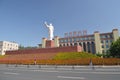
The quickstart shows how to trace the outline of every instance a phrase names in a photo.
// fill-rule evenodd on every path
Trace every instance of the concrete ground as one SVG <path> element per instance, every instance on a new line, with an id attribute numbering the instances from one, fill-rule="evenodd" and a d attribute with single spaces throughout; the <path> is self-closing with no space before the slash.
<path id="1" fill-rule="evenodd" d="M 0 80 L 120 80 L 120 66 L 63 66 L 47 65 L 0 65 Z"/>

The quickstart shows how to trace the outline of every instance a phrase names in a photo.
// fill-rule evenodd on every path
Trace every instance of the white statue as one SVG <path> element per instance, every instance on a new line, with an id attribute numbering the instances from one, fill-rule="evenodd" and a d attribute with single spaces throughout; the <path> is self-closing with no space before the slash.
<path id="1" fill-rule="evenodd" d="M 49 26 L 46 21 L 45 23 L 44 23 L 47 28 L 48 28 L 49 34 L 49 40 L 52 40 L 54 36 L 53 34 L 54 30 L 54 28 L 52 24 L 50 22 Z"/>

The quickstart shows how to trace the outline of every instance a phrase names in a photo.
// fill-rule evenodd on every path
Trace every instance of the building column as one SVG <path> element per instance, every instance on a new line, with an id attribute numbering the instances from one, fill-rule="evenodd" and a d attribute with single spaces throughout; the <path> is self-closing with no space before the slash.
<path id="1" fill-rule="evenodd" d="M 82 50 L 84 51 L 83 44 L 83 42 L 79 42 L 81 43 Z"/>
<path id="2" fill-rule="evenodd" d="M 92 42 L 90 42 L 90 53 L 92 53 Z"/>
<path id="3" fill-rule="evenodd" d="M 86 42 L 83 42 L 83 48 L 84 52 L 87 52 L 86 46 Z"/>
<path id="4" fill-rule="evenodd" d="M 96 53 L 98 53 L 102 54 L 101 45 L 100 35 L 98 31 L 94 32 L 95 45 L 96 47 L 95 46 L 96 50 Z"/>
<path id="5" fill-rule="evenodd" d="M 46 38 L 42 38 L 42 48 L 46 48 L 46 41 L 47 39 Z"/>
<path id="6" fill-rule="evenodd" d="M 70 43 L 67 43 L 67 46 L 70 46 Z"/>
<path id="7" fill-rule="evenodd" d="M 87 42 L 85 42 L 86 50 L 87 53 L 88 51 L 88 46 Z"/>
<path id="8" fill-rule="evenodd" d="M 113 36 L 113 40 L 116 41 L 119 37 L 119 33 L 118 29 L 114 29 L 112 30 Z"/>
<path id="9" fill-rule="evenodd" d="M 56 36 L 55 35 L 54 42 L 55 47 L 59 47 L 59 38 L 60 37 Z"/>
<path id="10" fill-rule="evenodd" d="M 77 43 L 77 46 L 79 46 L 79 42 L 75 42 Z"/>
<path id="11" fill-rule="evenodd" d="M 87 42 L 87 48 L 89 53 L 91 53 L 91 43 L 89 42 Z"/>

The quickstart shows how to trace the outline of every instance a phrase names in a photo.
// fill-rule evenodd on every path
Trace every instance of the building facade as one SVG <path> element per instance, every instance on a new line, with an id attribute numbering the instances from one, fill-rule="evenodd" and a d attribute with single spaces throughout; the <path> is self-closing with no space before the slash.
<path id="1" fill-rule="evenodd" d="M 106 53 L 110 47 L 110 46 L 112 42 L 117 40 L 119 37 L 119 33 L 118 29 L 114 29 L 110 32 L 105 33 L 101 33 L 97 31 L 92 34 L 90 34 L 86 35 L 84 30 L 83 35 L 75 35 L 75 32 L 71 33 L 69 33 L 69 36 L 65 36 L 64 38 L 56 37 L 58 36 L 54 37 L 54 41 L 55 47 L 59 47 L 70 46 L 79 46 L 77 45 L 81 46 L 83 51 L 95 54 L 98 53 L 102 53 L 100 54 L 105 53 Z M 42 48 L 45 48 L 46 40 L 48 39 L 44 38 L 42 40 Z"/>
<path id="2" fill-rule="evenodd" d="M 78 45 L 82 46 L 83 50 L 83 51 L 95 54 L 98 53 L 106 53 L 110 47 L 110 46 L 112 42 L 117 40 L 119 37 L 119 33 L 118 29 L 113 29 L 112 32 L 105 33 L 101 33 L 97 31 L 95 32 L 93 33 L 95 34 L 88 35 L 74 36 L 62 38 L 59 38 L 59 45 L 60 47 L 67 46 L 74 46 Z"/>
<path id="3" fill-rule="evenodd" d="M 18 44 L 14 42 L 4 41 L 0 41 L 0 55 L 5 55 L 5 52 L 8 51 L 14 50 L 18 50 L 19 46 Z"/>

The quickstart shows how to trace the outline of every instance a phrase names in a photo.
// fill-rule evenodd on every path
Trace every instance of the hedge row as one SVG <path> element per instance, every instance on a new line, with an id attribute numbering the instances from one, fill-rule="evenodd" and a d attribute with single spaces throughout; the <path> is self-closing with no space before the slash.
<path id="1" fill-rule="evenodd" d="M 0 64 L 36 64 L 47 65 L 45 64 L 52 65 L 88 65 L 92 62 L 93 65 L 119 65 L 120 63 L 120 59 L 116 58 L 91 58 L 93 59 L 87 58 L 83 58 L 79 59 L 75 59 L 63 60 L 43 60 L 39 59 L 35 60 L 31 59 L 27 60 L 0 60 Z"/>

